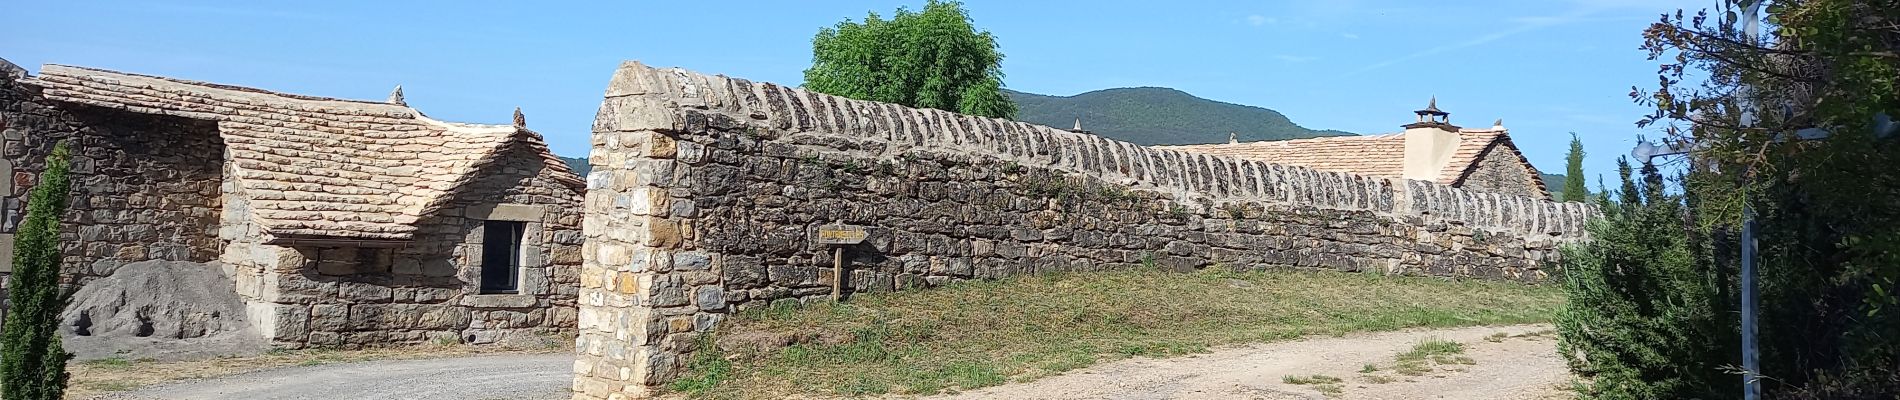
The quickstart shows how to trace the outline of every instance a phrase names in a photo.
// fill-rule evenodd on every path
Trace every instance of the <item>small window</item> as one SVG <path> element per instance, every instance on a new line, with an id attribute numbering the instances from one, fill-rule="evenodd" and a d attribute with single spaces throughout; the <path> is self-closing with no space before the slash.
<path id="1" fill-rule="evenodd" d="M 482 251 L 481 274 L 481 292 L 486 293 L 516 293 L 521 256 L 522 240 L 525 224 L 517 221 L 485 221 Z"/>

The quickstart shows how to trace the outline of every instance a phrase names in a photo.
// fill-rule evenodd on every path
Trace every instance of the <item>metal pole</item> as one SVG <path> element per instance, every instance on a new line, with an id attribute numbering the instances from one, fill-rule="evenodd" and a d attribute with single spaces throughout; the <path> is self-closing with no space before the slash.
<path id="1" fill-rule="evenodd" d="M 1746 195 L 1744 195 L 1744 219 L 1742 227 L 1741 247 L 1742 291 L 1741 295 L 1742 309 L 1742 344 L 1744 375 L 1744 400 L 1756 400 L 1760 397 L 1759 364 L 1756 337 L 1756 322 L 1757 300 L 1755 260 L 1756 241 L 1754 235 L 1755 223 L 1752 211 L 1746 202 Z"/>
<path id="2" fill-rule="evenodd" d="M 1744 188 L 1742 193 L 1743 203 L 1741 250 L 1742 308 L 1742 344 L 1744 396 L 1744 400 L 1758 400 L 1760 396 L 1758 355 L 1756 337 L 1756 314 L 1757 308 L 1755 259 L 1754 217 Z M 1760 0 L 1739 0 L 1740 5 L 1745 8 L 1741 16 L 1742 31 L 1745 39 L 1752 44 L 1758 39 Z M 1753 88 L 1744 82 L 1741 88 L 1744 115 L 1742 123 L 1746 126 L 1752 126 L 1758 113 L 1752 98 Z"/>

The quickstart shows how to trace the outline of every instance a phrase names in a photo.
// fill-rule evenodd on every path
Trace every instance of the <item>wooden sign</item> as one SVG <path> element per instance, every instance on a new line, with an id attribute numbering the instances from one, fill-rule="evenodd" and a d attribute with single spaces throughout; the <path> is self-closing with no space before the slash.
<path id="1" fill-rule="evenodd" d="M 847 245 L 858 244 L 864 241 L 868 234 L 865 228 L 861 226 L 838 224 L 832 224 L 830 225 L 821 225 L 817 231 L 816 240 L 819 244 L 838 245 Z"/>

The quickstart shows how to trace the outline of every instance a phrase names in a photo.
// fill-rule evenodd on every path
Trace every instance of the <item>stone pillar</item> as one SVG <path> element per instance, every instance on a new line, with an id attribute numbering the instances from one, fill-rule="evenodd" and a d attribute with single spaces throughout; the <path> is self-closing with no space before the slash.
<path id="1" fill-rule="evenodd" d="M 626 399 L 647 397 L 650 386 L 664 382 L 677 373 L 677 349 L 692 344 L 692 339 L 670 329 L 660 308 L 674 306 L 685 298 L 679 280 L 664 273 L 682 242 L 680 221 L 668 216 L 668 192 L 675 163 L 674 140 L 660 131 L 673 129 L 674 113 L 658 90 L 648 89 L 664 78 L 631 61 L 616 71 L 596 121 L 590 163 L 593 167 L 584 201 L 583 233 L 585 237 L 580 283 L 575 391 L 574 399 Z"/>

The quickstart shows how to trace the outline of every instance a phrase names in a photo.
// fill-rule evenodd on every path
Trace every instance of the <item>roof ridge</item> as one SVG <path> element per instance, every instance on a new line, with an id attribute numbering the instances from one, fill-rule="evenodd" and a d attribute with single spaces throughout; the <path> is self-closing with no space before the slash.
<path id="1" fill-rule="evenodd" d="M 42 76 L 46 67 L 58 67 L 160 80 L 174 83 L 206 87 L 209 88 L 275 96 L 291 99 L 311 101 L 329 101 L 387 106 L 414 109 L 381 101 L 350 99 L 296 94 L 251 87 L 175 78 L 90 67 L 60 64 L 44 64 L 42 68 Z"/>

